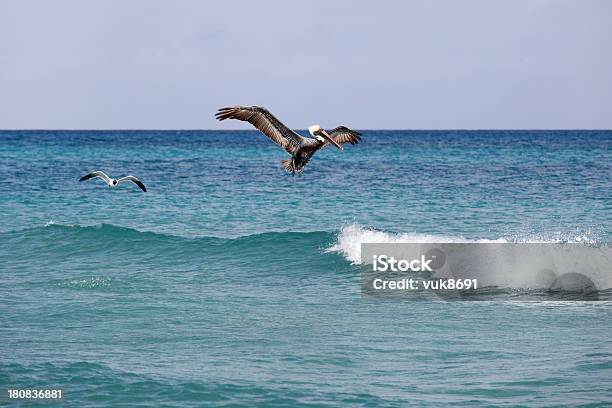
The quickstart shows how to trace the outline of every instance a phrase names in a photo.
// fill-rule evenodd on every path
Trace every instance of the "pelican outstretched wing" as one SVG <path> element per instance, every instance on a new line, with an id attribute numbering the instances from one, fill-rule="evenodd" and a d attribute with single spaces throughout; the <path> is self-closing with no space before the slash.
<path id="1" fill-rule="evenodd" d="M 246 107 L 244 106 L 237 106 L 233 107 L 228 107 L 219 109 L 215 116 L 220 122 L 226 119 L 235 119 L 249 122 L 268 137 L 275 143 L 285 149 L 289 154 L 293 154 L 303 142 L 304 138 L 296 133 L 281 122 L 266 109 L 261 107 L 255 106 Z"/>
<path id="2" fill-rule="evenodd" d="M 105 181 L 108 184 L 111 180 L 104 172 L 100 171 L 95 171 L 93 172 L 88 174 L 84 176 L 79 179 L 79 182 L 91 179 L 91 178 L 98 177 Z"/>
<path id="3" fill-rule="evenodd" d="M 361 139 L 361 133 L 352 130 L 344 126 L 339 126 L 328 132 L 331 137 L 339 144 L 349 143 L 352 145 L 356 145 Z M 330 143 L 326 143 L 326 145 L 330 145 Z"/>
<path id="4" fill-rule="evenodd" d="M 121 178 L 116 182 L 121 183 L 127 181 L 131 181 L 137 185 L 143 192 L 147 192 L 145 185 L 137 178 L 131 175 L 128 175 L 128 176 Z"/>

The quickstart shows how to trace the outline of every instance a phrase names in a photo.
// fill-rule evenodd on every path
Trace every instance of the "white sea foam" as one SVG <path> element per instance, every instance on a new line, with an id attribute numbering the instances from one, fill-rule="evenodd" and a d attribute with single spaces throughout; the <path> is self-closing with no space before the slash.
<path id="1" fill-rule="evenodd" d="M 45 223 L 44 227 L 48 227 L 56 225 L 58 226 L 71 227 L 76 227 L 79 225 L 75 224 L 66 224 L 54 221 L 55 220 L 49 220 L 49 221 Z"/>
<path id="2" fill-rule="evenodd" d="M 467 239 L 463 237 L 443 235 L 422 234 L 414 232 L 408 233 L 390 233 L 360 226 L 361 225 L 351 224 L 343 227 L 339 232 L 336 243 L 327 250 L 330 252 L 338 252 L 343 254 L 345 258 L 353 263 L 357 264 L 361 263 L 361 244 L 366 243 L 463 243 L 468 242 L 491 243 L 504 243 L 509 241 L 502 238 L 495 240 L 485 239 L 475 240 Z"/>
<path id="3" fill-rule="evenodd" d="M 421 234 L 416 232 L 406 233 L 389 233 L 353 224 L 344 226 L 340 231 L 334 244 L 326 251 L 340 253 L 349 261 L 354 264 L 361 264 L 361 244 L 368 243 L 411 243 L 415 244 L 442 243 L 547 243 L 557 244 L 567 243 L 591 246 L 598 242 L 587 234 L 571 234 L 533 235 L 500 237 L 496 239 L 470 239 L 459 236 Z M 599 289 L 612 287 L 612 278 L 606 266 L 609 262 L 607 258 L 609 250 L 605 244 L 598 249 L 599 245 L 593 245 L 591 252 L 553 250 L 546 261 L 551 263 L 551 269 L 559 275 L 566 273 L 579 271 L 595 282 Z M 491 246 L 491 252 L 488 256 L 491 265 L 487 264 L 481 267 L 486 273 L 478 278 L 489 285 L 496 285 L 504 287 L 520 288 L 533 287 L 537 275 L 531 270 L 538 270 L 539 266 L 531 263 L 531 258 L 525 260 L 515 259 L 512 267 L 505 265 L 508 261 L 498 247 Z"/>
<path id="4" fill-rule="evenodd" d="M 552 234 L 536 234 L 514 235 L 492 239 L 470 239 L 459 236 L 427 234 L 413 232 L 399 233 L 391 233 L 361 226 L 357 224 L 352 224 L 342 227 L 337 237 L 337 241 L 326 251 L 342 253 L 349 262 L 357 264 L 361 263 L 361 244 L 366 243 L 564 243 L 597 244 L 597 240 L 588 233 Z"/>

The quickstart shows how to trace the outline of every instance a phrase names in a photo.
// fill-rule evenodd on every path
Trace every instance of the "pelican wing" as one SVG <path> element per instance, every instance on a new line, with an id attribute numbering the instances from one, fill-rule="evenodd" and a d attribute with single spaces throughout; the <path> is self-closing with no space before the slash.
<path id="1" fill-rule="evenodd" d="M 340 126 L 328 132 L 331 137 L 339 144 L 349 143 L 352 145 L 356 145 L 361 139 L 361 133 L 352 130 L 344 126 Z M 331 143 L 326 143 L 327 146 Z"/>
<path id="2" fill-rule="evenodd" d="M 98 177 L 105 181 L 106 183 L 110 183 L 111 180 L 104 172 L 100 171 L 95 171 L 93 172 L 88 174 L 84 176 L 79 179 L 79 182 L 91 179 L 92 178 Z"/>
<path id="3" fill-rule="evenodd" d="M 219 109 L 215 116 L 220 121 L 227 119 L 235 119 L 249 122 L 268 137 L 275 143 L 285 149 L 289 154 L 293 154 L 303 142 L 304 138 L 296 133 L 281 122 L 266 109 L 261 107 L 255 106 L 246 107 L 242 106 L 237 106 L 233 107 L 228 107 Z"/>
<path id="4" fill-rule="evenodd" d="M 131 181 L 137 185 L 143 192 L 147 192 L 145 185 L 137 178 L 131 175 L 129 175 L 127 176 L 117 180 L 118 183 L 121 183 L 127 181 Z"/>

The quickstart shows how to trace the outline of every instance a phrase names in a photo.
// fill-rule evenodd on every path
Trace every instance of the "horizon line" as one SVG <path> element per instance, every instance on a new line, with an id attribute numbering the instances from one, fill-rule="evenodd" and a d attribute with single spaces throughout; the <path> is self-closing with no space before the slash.
<path id="1" fill-rule="evenodd" d="M 10 129 L 0 129 L 0 132 L 4 132 L 15 131 L 19 132 L 34 131 L 114 131 L 159 131 L 163 132 L 182 131 L 208 131 L 225 132 L 244 131 L 261 132 L 257 129 L 242 129 L 238 128 L 228 129 L 194 128 L 14 128 Z M 362 131 L 612 131 L 612 128 L 361 128 L 355 127 L 354 129 Z M 292 130 L 303 131 L 307 131 L 308 129 L 293 128 Z"/>

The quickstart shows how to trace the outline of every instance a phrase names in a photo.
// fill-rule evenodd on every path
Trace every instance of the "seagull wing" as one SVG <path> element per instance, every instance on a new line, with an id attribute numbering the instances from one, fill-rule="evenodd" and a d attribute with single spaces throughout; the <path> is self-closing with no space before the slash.
<path id="1" fill-rule="evenodd" d="M 344 126 L 340 126 L 328 132 L 331 137 L 339 144 L 349 143 L 352 145 L 358 144 L 361 139 L 361 133 L 352 130 Z M 326 145 L 331 145 L 331 143 L 327 142 Z"/>
<path id="2" fill-rule="evenodd" d="M 93 172 L 88 174 L 84 176 L 79 179 L 79 182 L 91 179 L 92 178 L 98 177 L 100 178 L 107 183 L 107 184 L 111 182 L 111 180 L 104 172 L 100 171 L 95 171 Z"/>
<path id="3" fill-rule="evenodd" d="M 137 178 L 131 175 L 129 175 L 127 176 L 117 180 L 118 184 L 127 181 L 131 181 L 138 185 L 143 192 L 147 192 L 145 185 Z"/>
<path id="4" fill-rule="evenodd" d="M 237 106 L 233 107 L 228 107 L 219 109 L 215 116 L 220 121 L 227 119 L 235 119 L 249 122 L 273 141 L 273 142 L 282 147 L 290 154 L 294 154 L 297 149 L 301 146 L 305 139 L 282 123 L 266 109 L 261 107 L 255 106 L 246 107 L 242 106 Z"/>

